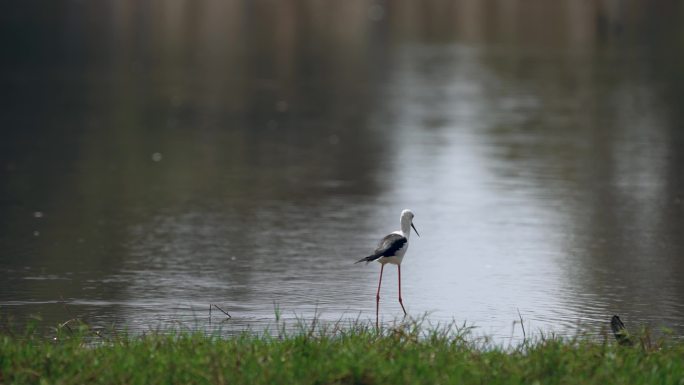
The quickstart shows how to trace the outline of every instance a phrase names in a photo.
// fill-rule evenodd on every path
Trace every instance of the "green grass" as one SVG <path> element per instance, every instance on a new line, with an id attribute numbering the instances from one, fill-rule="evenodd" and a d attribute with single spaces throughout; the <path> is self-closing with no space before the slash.
<path id="1" fill-rule="evenodd" d="M 0 383 L 7 384 L 281 384 L 684 384 L 684 343 L 675 341 L 654 343 L 644 336 L 632 347 L 618 346 L 611 338 L 600 339 L 583 337 L 567 338 L 541 336 L 514 347 L 500 347 L 471 336 L 467 328 L 424 328 L 417 323 L 388 328 L 379 333 L 370 325 L 358 324 L 321 327 L 313 323 L 297 332 L 269 334 L 246 334 L 228 338 L 188 332 L 158 332 L 140 336 L 95 336 L 86 326 L 75 332 L 63 328 L 50 338 L 33 331 L 22 332 L 0 331 Z"/>

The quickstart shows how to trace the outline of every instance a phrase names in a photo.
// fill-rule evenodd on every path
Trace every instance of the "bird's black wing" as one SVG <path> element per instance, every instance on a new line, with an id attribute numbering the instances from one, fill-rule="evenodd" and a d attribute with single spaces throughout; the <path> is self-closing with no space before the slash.
<path id="1" fill-rule="evenodd" d="M 364 257 L 355 263 L 364 262 L 362 261 L 368 262 L 373 261 L 379 258 L 384 257 L 394 256 L 396 252 L 402 248 L 408 242 L 407 238 L 401 235 L 392 233 L 393 234 L 388 235 L 381 240 L 378 246 L 373 254 L 367 257 Z"/>

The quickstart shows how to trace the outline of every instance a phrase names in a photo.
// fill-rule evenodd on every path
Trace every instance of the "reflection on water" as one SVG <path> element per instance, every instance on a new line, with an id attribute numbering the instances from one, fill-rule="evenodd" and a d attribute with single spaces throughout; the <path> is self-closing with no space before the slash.
<path id="1" fill-rule="evenodd" d="M 353 265 L 387 232 L 398 228 L 399 211 L 410 206 L 422 236 L 413 240 L 404 263 L 403 295 L 411 315 L 427 314 L 430 322 L 466 321 L 501 339 L 521 332 L 510 328 L 520 312 L 531 328 L 573 331 L 578 322 L 598 329 L 616 312 L 629 323 L 667 326 L 684 333 L 683 238 L 684 192 L 684 135 L 679 128 L 683 92 L 681 26 L 669 1 L 645 9 L 628 1 L 529 3 L 458 1 L 321 3 L 306 0 L 282 2 L 112 2 L 107 6 L 62 1 L 49 15 L 19 8 L 4 15 L 3 28 L 22 38 L 5 41 L 13 53 L 2 59 L 0 118 L 6 137 L 0 144 L 0 271 L 0 316 L 23 320 L 40 313 L 48 326 L 80 314 L 95 324 L 144 330 L 171 323 L 209 329 L 208 304 L 216 303 L 234 316 L 217 326 L 230 331 L 272 325 L 277 305 L 285 318 L 321 316 L 324 320 L 373 318 L 378 265 Z M 387 322 L 402 313 L 396 298 L 396 269 L 388 269 L 383 287 L 383 317 Z"/>

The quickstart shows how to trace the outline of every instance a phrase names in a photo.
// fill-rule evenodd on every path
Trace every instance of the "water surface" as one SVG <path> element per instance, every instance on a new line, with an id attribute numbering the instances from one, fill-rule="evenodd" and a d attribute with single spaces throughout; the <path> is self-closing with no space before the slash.
<path id="1" fill-rule="evenodd" d="M 62 1 L 42 10 L 20 5 L 3 15 L 4 42 L 12 54 L 2 59 L 0 118 L 4 136 L 0 146 L 0 315 L 22 323 L 37 314 L 49 326 L 79 315 L 96 326 L 146 330 L 166 325 L 232 331 L 273 325 L 276 306 L 286 320 L 318 316 L 325 320 L 374 319 L 378 264 L 352 264 L 369 253 L 384 234 L 397 229 L 401 209 L 412 208 L 421 238 L 413 236 L 402 270 L 403 298 L 410 314 L 433 323 L 466 322 L 497 338 L 520 337 L 521 329 L 512 324 L 522 315 L 529 329 L 573 333 L 579 325 L 598 331 L 616 313 L 629 324 L 671 328 L 684 334 L 684 172 L 684 135 L 681 110 L 684 83 L 680 7 L 663 1 L 648 7 L 632 2 L 510 4 L 506 2 L 349 2 L 322 5 L 314 1 L 240 3 L 201 1 L 127 3 Z M 389 322 L 399 318 L 396 269 L 389 267 L 383 280 L 382 319 Z M 234 317 L 225 323 L 215 310 L 210 325 L 208 307 L 214 302 Z"/>

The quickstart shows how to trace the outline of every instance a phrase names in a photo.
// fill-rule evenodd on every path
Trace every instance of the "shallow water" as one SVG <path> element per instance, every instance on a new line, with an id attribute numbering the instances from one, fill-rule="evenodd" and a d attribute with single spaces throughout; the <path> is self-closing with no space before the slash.
<path id="1" fill-rule="evenodd" d="M 22 323 L 36 314 L 49 326 L 79 315 L 94 325 L 142 331 L 168 325 L 232 332 L 273 326 L 277 306 L 284 319 L 373 319 L 379 265 L 352 264 L 369 253 L 384 234 L 397 229 L 400 210 L 411 207 L 421 238 L 414 236 L 402 267 L 402 293 L 410 315 L 436 323 L 465 322 L 496 338 L 520 337 L 522 330 L 513 323 L 522 316 L 528 329 L 572 333 L 580 326 L 599 331 L 617 313 L 630 326 L 670 327 L 679 335 L 684 334 L 684 194 L 681 67 L 681 10 L 617 2 L 510 5 L 506 2 L 371 3 L 356 1 L 322 7 L 315 1 L 272 3 L 203 2 L 87 3 L 66 0 L 45 13 L 22 6 L 4 14 L 3 28 L 19 38 L 4 38 L 12 53 L 2 60 L 0 176 L 0 316 Z M 389 265 L 383 281 L 382 317 L 387 323 L 399 318 L 396 269 Z M 234 316 L 224 323 L 215 309 L 210 324 L 209 305 L 213 302 Z"/>

